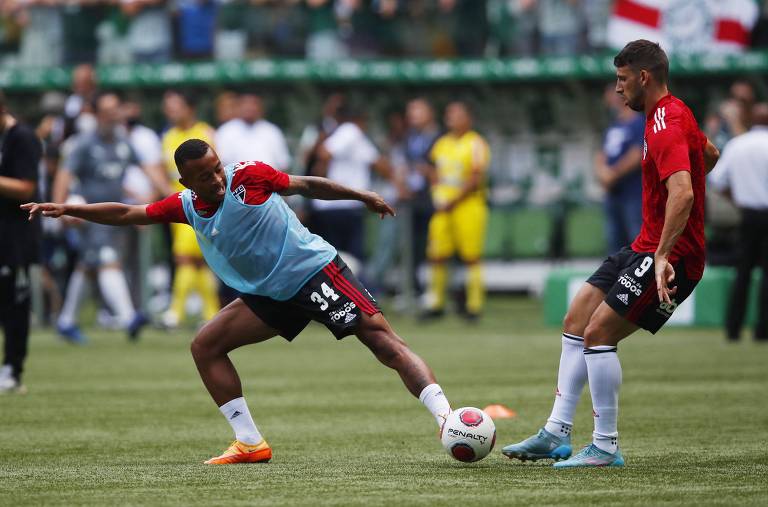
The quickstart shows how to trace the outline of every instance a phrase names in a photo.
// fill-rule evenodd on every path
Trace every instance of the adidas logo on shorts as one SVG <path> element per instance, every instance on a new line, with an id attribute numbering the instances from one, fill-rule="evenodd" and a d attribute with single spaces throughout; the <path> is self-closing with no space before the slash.
<path id="1" fill-rule="evenodd" d="M 349 323 L 350 322 L 354 319 L 356 318 L 356 314 L 352 313 L 347 313 L 346 317 L 345 318 L 345 323 Z"/>
<path id="2" fill-rule="evenodd" d="M 629 300 L 628 295 L 629 294 L 625 293 L 617 295 L 617 299 L 626 305 L 630 304 L 629 303 L 628 298 Z"/>

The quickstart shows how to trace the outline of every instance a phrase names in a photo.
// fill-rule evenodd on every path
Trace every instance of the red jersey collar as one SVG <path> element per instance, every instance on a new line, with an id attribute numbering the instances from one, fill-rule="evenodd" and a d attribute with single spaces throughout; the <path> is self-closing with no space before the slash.
<path id="1" fill-rule="evenodd" d="M 666 95 L 659 99 L 652 109 L 646 116 L 647 120 L 650 120 L 657 109 L 670 101 L 674 98 L 672 94 L 668 92 Z"/>

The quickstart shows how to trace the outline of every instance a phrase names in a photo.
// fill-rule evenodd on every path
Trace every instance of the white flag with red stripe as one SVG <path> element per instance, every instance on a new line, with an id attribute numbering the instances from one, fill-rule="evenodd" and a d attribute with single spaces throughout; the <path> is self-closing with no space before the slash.
<path id="1" fill-rule="evenodd" d="M 608 43 L 618 50 L 631 40 L 646 39 L 660 43 L 666 51 L 681 53 L 740 52 L 748 47 L 751 32 L 759 15 L 759 9 L 755 0 L 616 0 L 613 12 L 608 24 Z"/>

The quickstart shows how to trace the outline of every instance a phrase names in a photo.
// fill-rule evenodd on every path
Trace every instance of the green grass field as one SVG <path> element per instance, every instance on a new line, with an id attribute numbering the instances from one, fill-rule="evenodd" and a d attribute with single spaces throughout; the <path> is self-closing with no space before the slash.
<path id="1" fill-rule="evenodd" d="M 128 344 L 121 334 L 91 330 L 92 344 L 79 348 L 59 342 L 47 331 L 33 336 L 26 380 L 29 395 L 0 397 L 0 505 L 420 505 L 744 505 L 768 505 L 768 347 L 749 342 L 726 345 L 719 330 L 664 330 L 656 337 L 641 333 L 620 345 L 624 376 L 620 421 L 621 443 L 628 465 L 623 469 L 553 471 L 545 462 L 523 464 L 505 459 L 499 447 L 526 437 L 542 425 L 551 408 L 560 343 L 558 330 L 541 327 L 541 305 L 530 299 L 492 299 L 486 319 L 474 327 L 452 318 L 426 327 L 393 316 L 395 327 L 431 365 L 454 406 L 504 403 L 518 412 L 517 419 L 497 421 L 497 449 L 481 463 L 464 464 L 451 460 L 439 445 L 435 423 L 422 406 L 405 391 L 395 373 L 382 367 L 353 337 L 338 343 L 323 328 L 313 325 L 291 345 L 280 339 L 239 350 L 234 355 L 254 417 L 275 451 L 270 464 L 215 467 L 201 465 L 203 460 L 221 451 L 231 440 L 230 430 L 202 386 L 187 348 L 192 332 L 147 332 L 140 344 Z M 575 445 L 591 439 L 591 404 L 586 393 L 576 419 Z"/>

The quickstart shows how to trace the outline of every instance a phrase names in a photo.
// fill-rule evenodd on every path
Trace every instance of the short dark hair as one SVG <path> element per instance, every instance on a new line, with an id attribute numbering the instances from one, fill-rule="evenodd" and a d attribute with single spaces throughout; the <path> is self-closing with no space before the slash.
<path id="1" fill-rule="evenodd" d="M 181 98 L 184 103 L 191 109 L 196 109 L 197 105 L 197 96 L 188 90 L 170 89 L 166 91 L 166 95 L 176 95 Z"/>
<path id="2" fill-rule="evenodd" d="M 109 96 L 113 96 L 117 98 L 122 103 L 122 98 L 117 92 L 111 91 L 98 91 L 91 99 L 90 104 L 93 112 L 98 112 L 100 108 L 100 104 L 102 99 Z"/>
<path id="3" fill-rule="evenodd" d="M 637 72 L 641 70 L 646 70 L 661 84 L 667 84 L 669 73 L 669 63 L 667 55 L 658 43 L 653 42 L 643 39 L 639 39 L 628 43 L 614 58 L 614 66 L 618 68 L 628 66 Z"/>
<path id="4" fill-rule="evenodd" d="M 190 139 L 183 142 L 174 152 L 174 161 L 180 172 L 185 163 L 191 160 L 197 160 L 204 157 L 210 147 L 206 142 L 200 139 Z"/>

